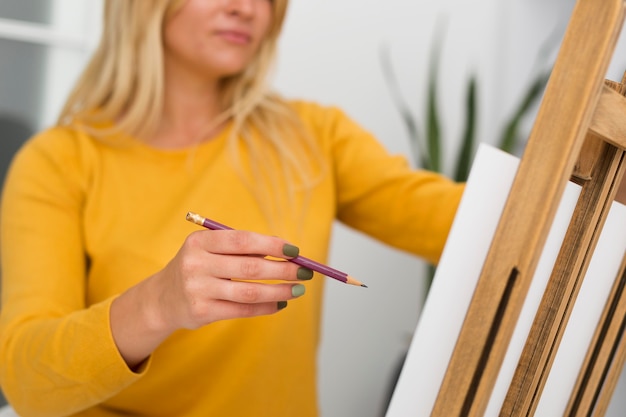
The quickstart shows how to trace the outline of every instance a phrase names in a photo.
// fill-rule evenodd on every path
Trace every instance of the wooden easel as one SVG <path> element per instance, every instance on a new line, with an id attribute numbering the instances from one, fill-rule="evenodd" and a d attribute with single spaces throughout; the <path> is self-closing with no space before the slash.
<path id="1" fill-rule="evenodd" d="M 501 218 L 431 415 L 435 417 L 483 416 L 566 183 L 572 178 L 582 185 L 582 191 L 572 219 L 501 411 L 500 416 L 532 416 L 537 405 L 609 208 L 625 170 L 624 151 L 626 147 L 626 98 L 622 95 L 626 89 L 623 84 L 604 80 L 623 22 L 625 10 L 624 0 L 578 0 L 572 15 L 537 117 Z M 566 416 L 602 416 L 606 410 L 626 356 L 626 341 L 623 335 L 626 324 L 626 305 L 624 261 L 573 393 Z"/>

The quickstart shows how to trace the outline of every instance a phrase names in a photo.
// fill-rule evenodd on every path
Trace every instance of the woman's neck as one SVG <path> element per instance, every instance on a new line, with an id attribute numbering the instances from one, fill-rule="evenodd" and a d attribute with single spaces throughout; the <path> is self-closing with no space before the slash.
<path id="1" fill-rule="evenodd" d="M 188 147 L 209 139 L 214 136 L 223 126 L 223 122 L 215 125 L 224 110 L 221 106 L 218 81 L 208 82 L 200 82 L 184 76 L 179 76 L 175 79 L 166 79 L 165 84 L 163 110 L 162 117 L 156 132 L 149 141 L 152 146 L 171 149 Z"/>

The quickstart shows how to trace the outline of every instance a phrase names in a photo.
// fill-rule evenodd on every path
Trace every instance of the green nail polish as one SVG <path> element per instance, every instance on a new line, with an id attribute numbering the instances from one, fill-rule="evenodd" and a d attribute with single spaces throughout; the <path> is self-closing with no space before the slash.
<path id="1" fill-rule="evenodd" d="M 293 297 L 297 297 L 302 296 L 305 292 L 305 286 L 300 284 L 295 284 L 297 285 L 292 286 L 292 295 Z"/>
<path id="2" fill-rule="evenodd" d="M 298 256 L 299 252 L 299 248 L 293 245 L 289 244 L 285 244 L 283 247 L 283 254 L 286 256 L 294 258 Z"/>
<path id="3" fill-rule="evenodd" d="M 312 270 L 304 267 L 300 267 L 297 271 L 297 279 L 300 280 L 308 280 L 312 279 L 313 275 L 314 274 Z"/>
<path id="4" fill-rule="evenodd" d="M 287 307 L 287 301 L 279 301 L 277 304 L 278 311 L 279 310 L 281 310 Z"/>

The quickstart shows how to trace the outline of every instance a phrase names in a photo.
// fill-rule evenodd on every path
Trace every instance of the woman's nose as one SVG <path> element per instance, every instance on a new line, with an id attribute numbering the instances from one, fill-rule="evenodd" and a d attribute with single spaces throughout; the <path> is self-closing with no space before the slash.
<path id="1" fill-rule="evenodd" d="M 229 14 L 234 14 L 244 16 L 250 16 L 254 14 L 254 3 L 257 1 L 268 1 L 266 0 L 225 0 L 227 10 Z"/>

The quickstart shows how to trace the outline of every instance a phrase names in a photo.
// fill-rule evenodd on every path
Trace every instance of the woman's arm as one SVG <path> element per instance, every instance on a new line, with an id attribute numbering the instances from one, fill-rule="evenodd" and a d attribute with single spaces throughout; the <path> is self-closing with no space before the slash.
<path id="1" fill-rule="evenodd" d="M 301 295 L 303 287 L 294 285 L 299 267 L 293 263 L 268 260 L 258 254 L 283 258 L 284 240 L 242 231 L 215 231 L 201 230 L 191 233 L 173 259 L 160 271 L 117 295 L 114 290 L 97 293 L 90 292 L 90 270 L 93 266 L 85 233 L 97 224 L 99 219 L 84 219 L 87 191 L 94 181 L 89 167 L 96 163 L 84 147 L 85 139 L 63 130 L 55 130 L 37 138 L 19 153 L 8 175 L 0 213 L 0 229 L 2 269 L 2 309 L 0 317 L 0 377 L 5 394 L 20 415 L 68 415 L 105 401 L 139 379 L 150 364 L 144 361 L 168 335 L 180 328 L 194 328 L 222 319 L 275 313 L 282 302 Z M 232 279 L 273 279 L 291 281 L 273 285 L 238 281 Z M 136 255 L 111 252 L 110 256 L 131 259 Z M 121 277 L 118 285 L 123 285 L 128 277 Z M 115 222 L 105 227 L 116 227 Z"/>
<path id="2" fill-rule="evenodd" d="M 305 287 L 295 284 L 283 284 L 265 285 L 259 282 L 246 282 L 246 280 L 274 280 L 293 281 L 297 279 L 300 267 L 290 262 L 280 262 L 251 254 L 264 254 L 283 259 L 294 247 L 281 239 L 243 231 L 197 231 L 188 237 L 180 250 L 164 269 L 120 295 L 111 305 L 111 327 L 115 342 L 122 356 L 131 368 L 140 365 L 164 339 L 177 329 L 194 329 L 219 320 L 273 314 L 286 305 L 282 302 L 301 296 Z M 307 276 L 312 276 L 312 271 L 300 271 Z"/>

